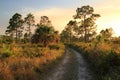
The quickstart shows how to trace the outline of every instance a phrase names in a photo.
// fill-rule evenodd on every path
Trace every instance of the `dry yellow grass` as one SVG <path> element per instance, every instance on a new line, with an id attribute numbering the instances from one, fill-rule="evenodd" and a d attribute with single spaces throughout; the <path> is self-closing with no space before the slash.
<path id="1" fill-rule="evenodd" d="M 0 60 L 0 80 L 36 80 L 43 71 L 44 73 L 45 68 L 47 68 L 48 64 L 52 64 L 52 62 L 57 60 L 58 58 L 62 57 L 62 56 L 64 53 L 64 49 L 65 49 L 64 45 L 60 44 L 57 46 L 61 47 L 57 50 L 56 49 L 50 50 L 49 48 L 37 47 L 37 45 L 32 45 L 28 44 L 26 45 L 11 45 L 13 46 L 9 45 L 11 46 L 10 54 L 12 54 L 8 57 L 2 58 Z M 1 52 L 0 55 L 2 54 Z"/>

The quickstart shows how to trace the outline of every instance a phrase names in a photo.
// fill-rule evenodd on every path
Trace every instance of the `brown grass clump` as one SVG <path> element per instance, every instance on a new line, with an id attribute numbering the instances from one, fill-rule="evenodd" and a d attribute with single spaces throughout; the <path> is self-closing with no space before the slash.
<path id="1" fill-rule="evenodd" d="M 36 46 L 34 43 L 33 45 L 31 44 L 24 45 L 20 44 L 21 45 L 14 44 L 12 45 L 4 45 L 5 49 L 1 48 L 0 49 L 1 50 L 6 50 L 4 51 L 0 51 L 0 76 L 0 80 L 37 80 L 41 77 L 39 77 L 43 72 L 44 74 L 44 70 L 49 67 L 49 64 L 53 64 L 54 66 L 54 63 L 52 63 L 58 59 L 58 58 L 62 57 L 65 48 L 63 48 L 65 47 L 61 44 L 56 45 L 59 46 L 59 49 L 53 49 L 51 50 L 48 46 L 47 48 L 43 47 L 38 47 L 36 43 Z M 7 49 L 9 48 L 5 46 L 9 46 L 11 48 Z M 2 55 L 4 54 L 5 56 L 3 57 Z M 5 53 L 1 53 L 2 52 L 7 52 Z M 7 56 L 8 55 L 10 56 Z"/>

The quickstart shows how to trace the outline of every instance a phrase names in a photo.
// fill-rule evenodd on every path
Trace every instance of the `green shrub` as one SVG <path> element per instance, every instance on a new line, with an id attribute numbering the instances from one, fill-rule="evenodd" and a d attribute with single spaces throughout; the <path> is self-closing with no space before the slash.
<path id="1" fill-rule="evenodd" d="M 0 56 L 2 58 L 10 57 L 12 53 L 11 48 L 11 46 L 9 44 L 8 46 L 4 44 L 3 45 L 3 46 Z"/>
<path id="2" fill-rule="evenodd" d="M 44 45 L 42 44 L 38 44 L 37 47 L 44 47 Z"/>
<path id="3" fill-rule="evenodd" d="M 10 57 L 11 53 L 7 52 L 5 52 L 1 54 L 2 59 L 3 58 Z"/>
<path id="4" fill-rule="evenodd" d="M 27 39 L 21 39 L 21 42 L 24 43 L 28 43 L 30 41 Z"/>
<path id="5" fill-rule="evenodd" d="M 49 45 L 49 47 L 51 50 L 54 49 L 59 50 L 59 46 L 57 45 L 52 44 L 54 45 Z"/>

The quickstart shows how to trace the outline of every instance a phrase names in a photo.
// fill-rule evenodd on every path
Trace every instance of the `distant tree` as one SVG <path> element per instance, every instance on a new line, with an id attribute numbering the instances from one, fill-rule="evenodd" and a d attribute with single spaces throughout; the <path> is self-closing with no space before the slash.
<path id="1" fill-rule="evenodd" d="M 70 34 L 70 41 L 72 41 L 73 36 L 77 36 L 79 31 L 78 30 L 77 22 L 72 20 L 68 22 L 70 23 L 67 24 L 67 28 L 69 28 Z"/>
<path id="2" fill-rule="evenodd" d="M 17 13 L 13 15 L 9 22 L 9 26 L 7 28 L 6 33 L 10 34 L 12 37 L 14 34 L 15 33 L 16 40 L 21 37 L 22 33 L 23 26 L 22 28 L 23 24 L 22 15 L 21 15 L 18 13 Z"/>
<path id="3" fill-rule="evenodd" d="M 70 37 L 69 32 L 65 29 L 61 32 L 60 37 L 61 41 L 64 42 L 70 42 Z"/>
<path id="4" fill-rule="evenodd" d="M 5 32 L 6 36 L 9 36 L 13 38 L 14 36 L 14 34 L 15 30 L 12 30 L 8 29 L 9 25 L 7 28 L 7 30 Z"/>
<path id="5" fill-rule="evenodd" d="M 51 22 L 47 16 L 41 16 L 40 25 L 51 26 L 52 26 Z"/>
<path id="6" fill-rule="evenodd" d="M 60 35 L 61 37 L 61 41 L 64 42 L 71 42 L 71 37 L 72 35 L 69 28 L 65 28 Z"/>
<path id="7" fill-rule="evenodd" d="M 46 47 L 49 43 L 50 42 L 51 42 L 52 35 L 50 34 L 53 34 L 54 29 L 51 27 L 40 25 L 39 25 L 35 32 L 35 33 L 32 38 L 32 41 L 35 43 L 41 43 Z"/>
<path id="8" fill-rule="evenodd" d="M 104 37 L 99 34 L 99 35 L 96 36 L 96 47 L 98 43 L 103 43 L 104 41 Z"/>
<path id="9" fill-rule="evenodd" d="M 53 35 L 54 41 L 54 43 L 59 43 L 60 42 L 60 38 L 59 31 L 54 31 Z"/>
<path id="10" fill-rule="evenodd" d="M 29 36 L 28 33 L 25 33 L 24 35 L 24 39 L 28 39 Z"/>
<path id="11" fill-rule="evenodd" d="M 110 39 L 112 37 L 113 33 L 113 29 L 111 28 L 107 28 L 109 29 L 101 30 L 100 35 L 105 38 L 108 39 Z"/>
<path id="12" fill-rule="evenodd" d="M 82 6 L 81 8 L 77 8 L 76 12 L 77 14 L 73 16 L 75 20 L 76 19 L 79 19 L 79 22 L 77 23 L 80 23 L 79 28 L 80 33 L 78 34 L 82 34 L 80 35 L 84 36 L 84 38 L 85 42 L 90 41 L 88 40 L 95 36 L 96 32 L 95 28 L 96 29 L 95 21 L 96 19 L 97 18 L 101 16 L 99 14 L 95 14 L 93 13 L 94 11 L 93 7 L 92 7 L 88 5 L 86 6 Z"/>
<path id="13" fill-rule="evenodd" d="M 3 35 L 1 35 L 0 38 L 0 43 L 11 44 L 13 41 L 12 37 Z"/>
<path id="14" fill-rule="evenodd" d="M 23 35 L 23 28 L 20 28 L 18 31 L 18 39 L 20 39 Z"/>
<path id="15" fill-rule="evenodd" d="M 104 43 L 105 42 L 110 43 L 110 41 L 112 37 L 113 33 L 113 29 L 112 28 L 108 28 L 104 30 L 101 30 L 99 35 L 96 36 L 96 45 L 99 43 Z M 113 39 L 113 41 L 114 41 L 114 40 Z"/>
<path id="16" fill-rule="evenodd" d="M 77 37 L 78 31 L 78 27 L 76 21 L 70 20 L 65 28 L 62 32 L 61 34 L 61 38 L 63 41 L 66 37 L 66 40 L 64 41 L 72 42 L 74 36 L 76 35 Z"/>
<path id="17" fill-rule="evenodd" d="M 29 39 L 29 35 L 26 31 L 26 33 L 24 33 L 23 38 L 21 40 L 22 43 L 27 43 L 31 41 L 31 39 Z"/>
<path id="18" fill-rule="evenodd" d="M 25 20 L 25 22 L 28 26 L 26 30 L 27 30 L 28 34 L 28 38 L 30 39 L 31 35 L 31 28 L 34 24 L 35 22 L 33 14 L 29 13 L 25 18 L 24 22 Z"/>
<path id="19" fill-rule="evenodd" d="M 55 36 L 53 36 L 54 32 L 54 28 L 52 27 L 51 22 L 47 16 L 42 16 L 40 22 L 41 23 L 37 25 L 37 28 L 34 35 L 32 37 L 32 42 L 35 43 L 42 43 L 46 48 L 50 42 L 55 40 L 54 39 L 53 37 Z"/>

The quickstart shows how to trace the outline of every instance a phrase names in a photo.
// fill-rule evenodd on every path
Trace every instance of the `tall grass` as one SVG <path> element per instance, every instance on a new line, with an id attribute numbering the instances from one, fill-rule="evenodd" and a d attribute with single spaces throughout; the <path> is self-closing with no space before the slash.
<path id="1" fill-rule="evenodd" d="M 98 44 L 92 43 L 86 43 L 81 42 L 77 43 L 69 44 L 69 46 L 77 50 L 88 60 L 91 65 L 91 67 L 95 73 L 96 75 L 97 80 L 120 80 L 120 46 L 119 44 L 115 44 L 99 43 Z"/>
<path id="2" fill-rule="evenodd" d="M 45 69 L 49 67 L 49 65 L 55 65 L 55 61 L 62 57 L 64 54 L 65 48 L 63 44 L 57 44 L 56 46 L 60 47 L 58 48 L 60 49 L 50 49 L 49 47 L 45 48 L 46 47 L 40 47 L 39 44 L 17 44 L 5 45 L 4 43 L 0 49 L 0 57 L 1 55 L 0 60 L 0 80 L 37 80 L 41 77 L 39 77 L 43 72 L 44 74 Z M 6 56 L 3 56 L 4 55 Z"/>

